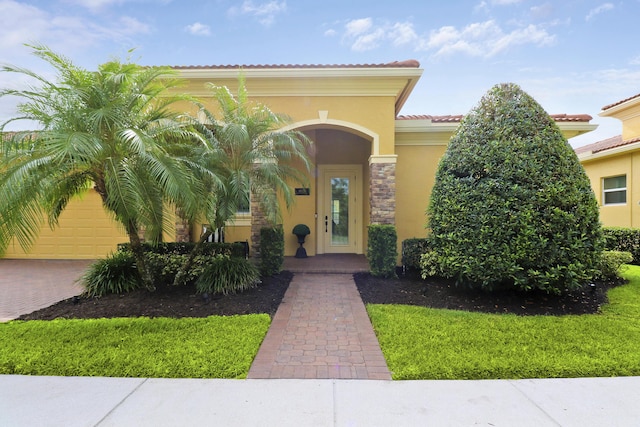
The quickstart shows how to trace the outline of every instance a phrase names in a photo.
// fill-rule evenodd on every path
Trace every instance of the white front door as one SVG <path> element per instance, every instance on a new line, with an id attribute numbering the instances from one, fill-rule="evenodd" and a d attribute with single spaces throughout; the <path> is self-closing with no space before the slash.
<path id="1" fill-rule="evenodd" d="M 319 212 L 317 228 L 318 230 L 318 253 L 362 253 L 362 165 L 319 165 L 319 174 L 318 208 Z"/>

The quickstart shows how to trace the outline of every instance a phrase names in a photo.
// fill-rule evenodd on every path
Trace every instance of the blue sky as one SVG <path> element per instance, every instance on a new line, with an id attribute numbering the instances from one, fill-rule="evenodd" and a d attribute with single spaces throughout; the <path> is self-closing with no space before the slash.
<path id="1" fill-rule="evenodd" d="M 621 133 L 620 121 L 598 117 L 601 107 L 640 92 L 640 29 L 636 23 L 640 13 L 640 0 L 605 1 L 599 0 L 525 0 L 419 1 L 325 0 L 320 2 L 303 0 L 214 0 L 208 1 L 172 0 L 59 0 L 27 1 L 0 0 L 0 62 L 23 66 L 46 74 L 50 71 L 30 55 L 23 43 L 42 43 L 72 59 L 76 64 L 91 69 L 113 57 L 127 58 L 129 49 L 135 48 L 131 58 L 144 65 L 281 64 L 369 64 L 416 58 L 425 72 L 401 114 L 465 114 L 490 87 L 500 82 L 515 82 L 531 95 L 550 113 L 592 114 L 599 130 L 571 141 L 575 147 Z M 15 101 L 0 100 L 0 121 L 12 116 Z M 14 87 L 25 83 L 10 75 L 0 73 L 0 87 Z"/>

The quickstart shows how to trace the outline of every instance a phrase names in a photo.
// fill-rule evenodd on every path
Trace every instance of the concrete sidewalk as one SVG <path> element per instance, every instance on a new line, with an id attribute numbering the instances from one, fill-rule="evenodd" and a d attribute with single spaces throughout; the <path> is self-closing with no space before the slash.
<path id="1" fill-rule="evenodd" d="M 565 379 L 456 381 L 310 380 L 135 379 L 125 378 L 0 376 L 0 426 L 199 426 L 203 425 L 238 426 L 453 426 L 635 426 L 640 425 L 640 377 Z"/>

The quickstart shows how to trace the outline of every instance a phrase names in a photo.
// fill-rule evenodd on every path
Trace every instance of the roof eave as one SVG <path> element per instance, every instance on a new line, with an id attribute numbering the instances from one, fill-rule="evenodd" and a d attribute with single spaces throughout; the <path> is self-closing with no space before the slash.
<path id="1" fill-rule="evenodd" d="M 589 151 L 578 154 L 578 159 L 582 162 L 586 162 L 608 157 L 624 154 L 628 152 L 633 151 L 640 149 L 640 141 L 633 143 L 600 151 L 593 153 L 593 151 Z"/>
<path id="2" fill-rule="evenodd" d="M 588 122 L 569 122 L 557 121 L 556 123 L 563 132 L 567 139 L 582 135 L 595 130 L 598 128 L 598 124 L 592 124 Z"/>
<path id="3" fill-rule="evenodd" d="M 640 97 L 636 96 L 621 103 L 602 110 L 599 114 L 599 116 L 604 117 L 608 117 L 621 118 L 620 113 L 621 113 L 630 108 L 636 106 L 640 104 Z"/>

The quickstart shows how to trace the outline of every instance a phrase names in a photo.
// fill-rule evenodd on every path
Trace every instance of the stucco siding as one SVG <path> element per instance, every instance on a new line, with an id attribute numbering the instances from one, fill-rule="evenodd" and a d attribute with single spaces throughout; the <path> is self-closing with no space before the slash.
<path id="1" fill-rule="evenodd" d="M 82 198 L 72 200 L 67 208 L 60 217 L 59 226 L 52 230 L 46 225 L 42 228 L 39 237 L 33 246 L 28 252 L 24 252 L 18 243 L 13 241 L 4 258 L 62 259 L 95 259 L 106 255 L 116 250 L 117 244 L 128 240 L 122 229 L 104 212 L 99 195 L 90 189 Z"/>

